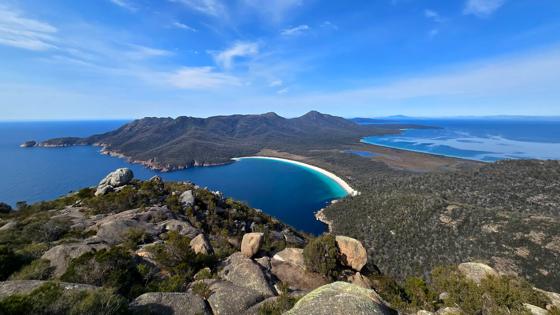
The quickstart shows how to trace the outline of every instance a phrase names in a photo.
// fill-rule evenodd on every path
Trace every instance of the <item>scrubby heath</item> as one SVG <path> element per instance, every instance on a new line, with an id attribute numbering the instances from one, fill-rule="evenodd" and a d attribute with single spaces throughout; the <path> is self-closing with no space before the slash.
<path id="1" fill-rule="evenodd" d="M 522 278 L 500 274 L 489 267 L 479 264 L 439 267 L 421 277 L 409 277 L 400 282 L 379 271 L 369 260 L 375 261 L 379 253 L 367 250 L 358 239 L 332 234 L 315 237 L 301 233 L 261 212 L 190 183 L 163 182 L 158 176 L 146 182 L 132 179 L 126 170 L 119 170 L 109 175 L 98 188 L 86 188 L 56 200 L 29 205 L 21 202 L 15 211 L 3 206 L 0 225 L 0 314 L 283 314 L 379 314 L 414 313 L 421 310 L 445 312 L 460 309 L 463 314 L 530 314 L 529 309 L 549 309 L 550 314 L 558 314 L 559 298 L 552 293 L 536 290 Z"/>

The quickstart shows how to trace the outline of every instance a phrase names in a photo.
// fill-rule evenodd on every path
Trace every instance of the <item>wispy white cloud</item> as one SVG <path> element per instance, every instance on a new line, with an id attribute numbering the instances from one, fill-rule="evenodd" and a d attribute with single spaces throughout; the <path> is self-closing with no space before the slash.
<path id="1" fill-rule="evenodd" d="M 303 5 L 303 0 L 265 0 L 267 1 L 259 0 L 242 0 L 242 2 L 245 6 L 246 9 L 251 10 L 258 15 L 268 22 L 279 23 L 292 13 L 292 11 Z"/>
<path id="2" fill-rule="evenodd" d="M 310 28 L 308 25 L 304 24 L 303 24 L 301 25 L 300 25 L 282 30 L 280 34 L 283 36 L 297 36 L 302 34 L 310 30 Z"/>
<path id="3" fill-rule="evenodd" d="M 286 94 L 289 90 L 289 88 L 284 88 L 279 90 L 275 93 L 282 95 L 282 94 Z"/>
<path id="4" fill-rule="evenodd" d="M 217 64 L 226 69 L 232 68 L 234 60 L 237 58 L 253 56 L 257 55 L 259 51 L 259 47 L 258 43 L 252 42 L 238 42 L 229 48 L 225 50 L 220 52 L 214 53 L 214 57 Z"/>
<path id="5" fill-rule="evenodd" d="M 186 24 L 179 22 L 174 22 L 172 25 L 173 27 L 181 29 L 186 30 L 193 32 L 197 32 L 197 29 L 194 28 Z"/>
<path id="6" fill-rule="evenodd" d="M 120 7 L 130 11 L 137 11 L 137 7 L 132 4 L 129 0 L 110 0 L 112 3 Z"/>
<path id="7" fill-rule="evenodd" d="M 225 6 L 218 0 L 170 0 L 171 2 L 175 2 L 180 3 L 186 6 L 195 11 L 211 16 L 218 17 L 227 15 L 227 11 Z"/>
<path id="8" fill-rule="evenodd" d="M 0 45 L 10 46 L 28 50 L 38 51 L 42 51 L 56 48 L 56 39 L 54 34 L 57 33 L 57 28 L 45 22 L 26 17 L 22 13 L 18 11 L 0 4 Z"/>
<path id="9" fill-rule="evenodd" d="M 160 49 L 145 46 L 137 45 L 130 45 L 132 49 L 124 53 L 126 56 L 132 59 L 145 59 L 155 57 L 162 57 L 174 55 L 171 51 Z"/>
<path id="10" fill-rule="evenodd" d="M 329 21 L 323 21 L 325 22 L 321 23 L 320 27 L 325 29 L 336 30 L 334 31 L 339 30 L 339 26 Z"/>
<path id="11" fill-rule="evenodd" d="M 424 16 L 429 19 L 437 23 L 439 23 L 443 22 L 443 19 L 439 13 L 434 10 L 428 9 L 427 8 L 424 12 Z"/>
<path id="12" fill-rule="evenodd" d="M 447 102 L 459 101 L 463 102 L 470 99 L 495 99 L 511 97 L 517 95 L 529 96 L 550 95 L 560 95 L 558 91 L 558 82 L 560 82 L 560 47 L 541 51 L 533 52 L 522 55 L 512 56 L 459 65 L 438 72 L 412 76 L 394 80 L 385 84 L 331 92 L 312 93 L 295 97 L 292 101 L 303 104 L 339 104 L 369 105 L 377 103 L 386 104 L 393 101 L 406 102 L 418 99 L 443 99 Z"/>
<path id="13" fill-rule="evenodd" d="M 480 17 L 487 17 L 491 15 L 502 6 L 505 4 L 506 0 L 467 0 L 464 10 L 464 14 L 471 14 Z"/>
<path id="14" fill-rule="evenodd" d="M 237 86 L 241 85 L 241 81 L 237 77 L 215 71 L 212 67 L 184 67 L 168 75 L 167 82 L 173 86 L 180 89 L 203 90 L 213 89 L 230 86 Z"/>
<path id="15" fill-rule="evenodd" d="M 269 87 L 279 87 L 283 85 L 283 81 L 281 80 L 274 80 L 269 83 Z"/>

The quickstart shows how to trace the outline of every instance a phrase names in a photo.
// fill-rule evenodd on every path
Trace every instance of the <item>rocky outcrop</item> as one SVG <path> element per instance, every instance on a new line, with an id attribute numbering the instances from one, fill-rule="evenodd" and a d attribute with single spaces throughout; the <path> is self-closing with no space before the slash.
<path id="1" fill-rule="evenodd" d="M 141 315 L 150 314 L 175 315 L 199 315 L 212 314 L 208 308 L 204 300 L 199 296 L 192 293 L 187 293 L 154 292 L 152 293 L 146 293 L 136 298 L 130 305 L 130 309 L 132 313 Z"/>
<path id="2" fill-rule="evenodd" d="M 3 299 L 9 296 L 16 294 L 27 294 L 47 283 L 49 281 L 31 280 L 14 280 L 12 281 L 6 281 L 0 282 L 0 299 Z M 80 284 L 61 282 L 55 282 L 59 285 L 66 290 L 95 290 L 100 288 L 93 286 L 84 284 Z"/>
<path id="3" fill-rule="evenodd" d="M 209 288 L 212 293 L 208 300 L 207 300 L 210 305 L 214 315 L 238 315 L 243 313 L 252 306 L 264 300 L 264 298 L 262 294 L 254 290 L 245 287 L 239 286 L 227 281 L 213 280 L 205 280 L 204 283 L 207 283 Z"/>
<path id="4" fill-rule="evenodd" d="M 273 260 L 284 262 L 288 263 L 301 268 L 304 269 L 305 267 L 303 252 L 303 249 L 297 248 L 285 248 L 285 249 L 279 252 L 273 256 Z"/>
<path id="5" fill-rule="evenodd" d="M 271 262 L 271 273 L 279 279 L 282 283 L 287 284 L 290 288 L 298 290 L 312 290 L 321 286 L 327 283 L 327 279 L 319 274 L 305 270 L 303 254 L 303 250 L 296 248 L 286 248 L 272 257 Z"/>
<path id="6" fill-rule="evenodd" d="M 190 245 L 191 249 L 197 254 L 202 254 L 206 255 L 211 254 L 213 253 L 213 249 L 208 240 L 204 234 L 200 234 L 190 241 Z"/>
<path id="7" fill-rule="evenodd" d="M 462 315 L 464 314 L 460 308 L 454 307 L 446 307 L 442 309 L 441 309 L 436 312 L 436 315 Z"/>
<path id="8" fill-rule="evenodd" d="M 466 278 L 471 280 L 478 284 L 485 278 L 490 276 L 497 277 L 499 273 L 491 267 L 485 264 L 473 262 L 468 262 L 459 264 L 458 269 Z"/>
<path id="9" fill-rule="evenodd" d="M 88 230 L 96 231 L 96 239 L 105 241 L 113 246 L 124 241 L 131 228 L 141 230 L 148 235 L 153 236 L 159 235 L 162 231 L 161 222 L 167 221 L 175 218 L 175 214 L 165 206 L 163 207 L 153 207 L 145 209 L 136 209 L 124 211 L 119 213 L 107 216 L 99 220 L 92 226 Z"/>
<path id="10" fill-rule="evenodd" d="M 533 315 L 546 315 L 550 313 L 547 310 L 537 306 L 526 303 L 524 303 L 523 306 Z"/>
<path id="11" fill-rule="evenodd" d="M 9 221 L 5 223 L 0 227 L 0 231 L 5 231 L 13 228 L 17 226 L 17 222 L 15 221 Z"/>
<path id="12" fill-rule="evenodd" d="M 41 259 L 46 259 L 50 261 L 51 267 L 54 267 L 53 276 L 58 277 L 65 273 L 69 265 L 71 260 L 89 252 L 98 250 L 109 247 L 105 244 L 85 244 L 77 243 L 75 244 L 64 244 L 58 245 L 50 249 L 42 255 Z"/>
<path id="13" fill-rule="evenodd" d="M 195 200 L 192 190 L 187 190 L 180 195 L 179 199 L 182 204 L 186 207 L 189 207 L 193 205 Z"/>
<path id="14" fill-rule="evenodd" d="M 336 242 L 340 252 L 341 256 L 341 261 L 343 265 L 350 267 L 355 270 L 359 271 L 366 265 L 367 261 L 367 253 L 363 245 L 357 240 L 349 237 L 343 236 L 336 236 Z"/>
<path id="15" fill-rule="evenodd" d="M 283 283 L 287 285 L 292 289 L 297 290 L 302 290 L 306 291 L 315 289 L 329 282 L 328 280 L 319 274 L 307 271 L 295 265 L 275 260 L 271 260 L 271 273 Z"/>
<path id="16" fill-rule="evenodd" d="M 162 228 L 164 232 L 174 231 L 180 234 L 188 237 L 192 239 L 201 233 L 201 231 L 193 226 L 188 222 L 175 219 L 172 219 L 162 222 L 159 224 Z"/>
<path id="17" fill-rule="evenodd" d="M 271 287 L 266 276 L 265 275 L 259 265 L 239 252 L 237 252 L 228 257 L 225 261 L 223 269 L 219 272 L 219 276 L 224 280 L 226 280 L 238 286 L 247 288 L 259 293 L 264 297 L 269 297 L 275 295 L 274 291 Z"/>
<path id="18" fill-rule="evenodd" d="M 247 257 L 251 258 L 252 257 L 260 250 L 264 238 L 264 234 L 255 232 L 256 233 L 248 233 L 244 235 L 241 244 L 241 253 Z"/>
<path id="19" fill-rule="evenodd" d="M 385 314 L 397 314 L 387 307 L 379 296 L 375 291 L 366 289 L 344 282 L 335 282 L 321 287 L 309 293 L 299 300 L 293 308 L 284 314 L 289 315 L 343 315 L 352 314 L 356 315 Z"/>
<path id="20" fill-rule="evenodd" d="M 109 174 L 99 183 L 95 194 L 96 196 L 103 195 L 114 190 L 114 189 L 125 185 L 129 183 L 134 177 L 133 173 L 130 169 L 126 168 L 120 168 Z"/>
<path id="21" fill-rule="evenodd" d="M 358 272 L 353 275 L 349 276 L 347 280 L 351 283 L 358 286 L 368 289 L 372 288 L 372 284 L 370 280 L 366 277 L 361 274 L 361 273 Z"/>
<path id="22" fill-rule="evenodd" d="M 21 144 L 20 147 L 23 148 L 29 148 L 37 146 L 37 142 L 33 140 L 29 141 L 27 141 Z"/>
<path id="23" fill-rule="evenodd" d="M 548 306 L 547 304 L 547 309 L 549 309 L 553 307 L 560 309 L 560 294 L 558 293 L 545 291 L 540 289 L 535 288 L 536 291 L 541 293 L 545 295 L 551 302 Z"/>

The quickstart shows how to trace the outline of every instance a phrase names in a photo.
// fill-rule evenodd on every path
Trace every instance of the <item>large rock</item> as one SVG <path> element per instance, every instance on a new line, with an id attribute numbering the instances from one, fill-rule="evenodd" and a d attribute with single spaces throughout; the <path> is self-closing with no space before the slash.
<path id="1" fill-rule="evenodd" d="M 285 249 L 279 252 L 273 256 L 274 260 L 288 263 L 302 268 L 303 270 L 305 267 L 303 252 L 303 249 L 299 248 L 285 248 Z"/>
<path id="2" fill-rule="evenodd" d="M 165 232 L 173 231 L 177 232 L 181 235 L 186 236 L 192 239 L 201 233 L 200 230 L 194 227 L 188 222 L 175 219 L 170 219 L 159 224 Z"/>
<path id="3" fill-rule="evenodd" d="M 224 263 L 224 268 L 219 272 L 219 276 L 223 279 L 229 281 L 238 286 L 247 288 L 257 292 L 264 297 L 268 297 L 276 294 L 268 282 L 267 278 L 259 265 L 252 260 L 237 252 L 227 258 Z"/>
<path id="4" fill-rule="evenodd" d="M 3 299 L 9 296 L 16 294 L 28 294 L 48 282 L 49 281 L 31 280 L 15 280 L 13 281 L 6 281 L 0 282 L 0 299 Z M 70 283 L 62 282 L 57 282 L 63 289 L 68 290 L 95 290 L 100 288 L 91 285 Z"/>
<path id="5" fill-rule="evenodd" d="M 255 233 L 248 233 L 244 235 L 241 244 L 241 251 L 245 256 L 250 258 L 254 256 L 260 249 L 262 245 L 264 237 L 264 233 L 253 232 Z"/>
<path id="6" fill-rule="evenodd" d="M 303 269 L 295 265 L 275 260 L 271 260 L 271 273 L 279 279 L 283 283 L 289 286 L 290 288 L 298 290 L 313 290 L 329 282 L 321 275 Z"/>
<path id="7" fill-rule="evenodd" d="M 99 250 L 105 248 L 109 247 L 105 244 L 86 244 L 78 243 L 76 244 L 64 244 L 58 245 L 50 249 L 42 255 L 41 259 L 46 259 L 50 261 L 51 267 L 54 267 L 53 275 L 56 277 L 59 277 L 66 272 L 67 269 L 71 260 L 80 256 L 86 253 Z"/>
<path id="8" fill-rule="evenodd" d="M 243 313 L 252 306 L 262 301 L 264 298 L 260 293 L 248 288 L 239 286 L 227 281 L 211 280 L 207 280 L 203 282 L 209 284 L 209 288 L 212 293 L 208 300 L 214 315 L 238 315 Z"/>
<path id="9" fill-rule="evenodd" d="M 105 194 L 115 189 L 115 188 L 123 186 L 129 183 L 134 177 L 133 173 L 130 169 L 126 168 L 120 168 L 109 174 L 99 183 L 95 195 L 97 196 Z"/>
<path id="10" fill-rule="evenodd" d="M 87 229 L 96 231 L 97 238 L 113 245 L 119 244 L 125 240 L 130 229 L 141 230 L 148 235 L 155 236 L 160 234 L 163 228 L 160 223 L 171 219 L 175 219 L 175 214 L 165 206 L 163 207 L 153 207 L 145 209 L 136 209 L 124 211 L 119 213 L 107 216 L 99 220 L 91 227 Z"/>
<path id="11" fill-rule="evenodd" d="M 193 205 L 195 201 L 195 199 L 192 190 L 187 190 L 180 195 L 180 201 L 185 207 L 189 207 Z"/>
<path id="12" fill-rule="evenodd" d="M 299 290 L 313 290 L 329 282 L 319 274 L 305 270 L 305 267 L 303 257 L 303 250 L 296 248 L 287 248 L 273 256 L 271 263 L 271 271 L 282 283 L 286 284 L 291 288 Z"/>
<path id="13" fill-rule="evenodd" d="M 350 267 L 355 270 L 359 271 L 366 265 L 367 261 L 367 253 L 363 245 L 357 240 L 349 237 L 343 236 L 336 236 L 336 242 L 340 252 L 341 256 L 341 262 L 346 266 Z"/>
<path id="14" fill-rule="evenodd" d="M 550 313 L 547 310 L 531 304 L 525 303 L 523 303 L 523 306 L 533 315 L 546 315 Z"/>
<path id="15" fill-rule="evenodd" d="M 458 269 L 466 278 L 471 280 L 480 285 L 481 280 L 487 277 L 491 276 L 496 277 L 498 276 L 498 272 L 491 267 L 485 264 L 473 262 L 463 263 L 459 264 Z"/>
<path id="16" fill-rule="evenodd" d="M 176 315 L 197 315 L 212 314 L 206 305 L 205 301 L 200 297 L 192 293 L 173 293 L 153 292 L 151 293 L 146 293 L 138 297 L 130 304 L 130 308 L 133 314 L 140 314 L 145 315 L 149 314 Z"/>
<path id="17" fill-rule="evenodd" d="M 559 309 L 560 309 L 560 294 L 558 293 L 546 291 L 539 289 L 535 288 L 536 291 L 546 295 L 551 302 L 547 307 L 548 308 L 555 307 Z"/>
<path id="18" fill-rule="evenodd" d="M 344 282 L 335 282 L 320 287 L 309 293 L 299 300 L 293 308 L 284 314 L 287 315 L 345 315 L 349 314 L 358 315 L 385 314 L 397 314 L 387 307 L 376 292 L 372 290 L 365 289 L 361 287 Z"/>
<path id="19" fill-rule="evenodd" d="M 364 288 L 369 289 L 372 287 L 372 284 L 370 280 L 366 277 L 361 274 L 361 273 L 358 272 L 348 277 L 348 282 L 359 286 Z"/>
<path id="20" fill-rule="evenodd" d="M 462 315 L 464 314 L 460 308 L 454 307 L 446 307 L 442 309 L 440 309 L 435 313 L 438 315 Z"/>
<path id="21" fill-rule="evenodd" d="M 191 249 L 197 254 L 202 254 L 206 255 L 211 254 L 213 253 L 213 249 L 208 240 L 204 234 L 199 234 L 198 236 L 191 240 L 190 245 Z"/>

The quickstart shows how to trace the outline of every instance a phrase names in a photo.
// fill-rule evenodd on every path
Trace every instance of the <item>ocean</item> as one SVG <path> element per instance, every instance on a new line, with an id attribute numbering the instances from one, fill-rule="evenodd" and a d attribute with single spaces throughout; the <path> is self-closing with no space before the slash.
<path id="1" fill-rule="evenodd" d="M 44 140 L 55 137 L 68 136 L 86 136 L 113 130 L 123 125 L 126 121 L 74 121 L 70 122 L 0 122 L 0 173 L 2 177 L 0 184 L 0 201 L 13 205 L 19 201 L 35 202 L 55 198 L 84 187 L 94 186 L 108 173 L 120 167 L 132 168 L 136 178 L 145 179 L 158 175 L 166 180 L 179 181 L 191 181 L 203 187 L 222 192 L 226 196 L 243 201 L 305 232 L 320 234 L 326 230 L 326 225 L 315 220 L 314 213 L 324 207 L 333 200 L 345 196 L 346 192 L 331 179 L 320 173 L 295 165 L 279 161 L 258 159 L 244 159 L 228 165 L 221 166 L 193 168 L 169 173 L 162 173 L 150 170 L 140 165 L 131 164 L 121 159 L 100 154 L 99 148 L 84 146 L 64 148 L 19 148 L 20 143 L 29 140 Z"/>
<path id="2" fill-rule="evenodd" d="M 402 134 L 370 137 L 365 137 L 361 142 L 388 147 L 439 155 L 489 162 L 506 159 L 560 159 L 560 119 L 539 119 L 535 118 L 517 119 L 401 119 L 386 121 L 390 123 L 401 123 L 414 124 L 437 127 L 433 129 L 413 129 L 403 130 Z"/>

